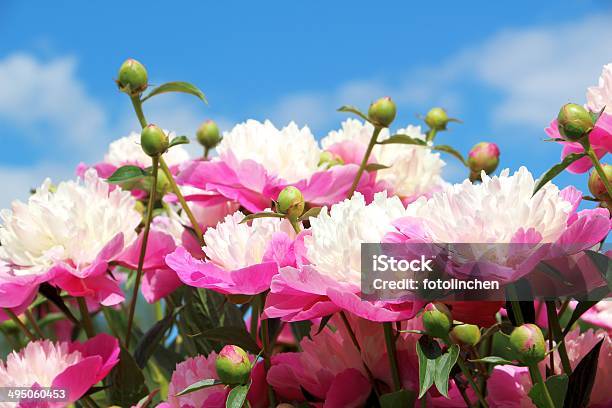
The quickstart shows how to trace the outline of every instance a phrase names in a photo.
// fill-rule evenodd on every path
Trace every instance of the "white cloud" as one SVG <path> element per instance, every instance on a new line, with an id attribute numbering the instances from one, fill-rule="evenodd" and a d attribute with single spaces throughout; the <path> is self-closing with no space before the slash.
<path id="1" fill-rule="evenodd" d="M 0 195 L 0 209 L 5 208 L 10 208 L 10 203 L 14 200 L 26 201 L 30 194 L 30 190 L 39 187 L 45 178 L 50 177 L 54 183 L 74 177 L 74 168 L 67 167 L 61 164 L 46 162 L 26 167 L 8 166 L 0 166 L 0 182 L 2 186 L 2 195 Z"/>

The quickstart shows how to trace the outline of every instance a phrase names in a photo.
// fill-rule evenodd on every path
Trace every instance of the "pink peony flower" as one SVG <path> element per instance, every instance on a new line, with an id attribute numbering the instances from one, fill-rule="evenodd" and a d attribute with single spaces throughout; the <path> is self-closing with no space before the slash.
<path id="1" fill-rule="evenodd" d="M 385 235 L 393 230 L 392 221 L 405 215 L 407 211 L 398 197 L 389 198 L 383 192 L 376 194 L 372 203 L 368 204 L 360 193 L 356 193 L 352 198 L 332 206 L 330 210 L 325 207 L 318 216 L 309 219 L 312 228 L 301 233 L 295 243 L 297 267 L 285 267 L 272 279 L 271 290 L 267 297 L 264 315 L 268 317 L 279 317 L 285 321 L 297 321 L 311 319 L 328 315 L 343 309 L 363 318 L 375 321 L 397 321 L 411 318 L 418 312 L 422 303 L 391 301 L 364 301 L 361 297 L 361 242 L 380 242 Z"/>
<path id="2" fill-rule="evenodd" d="M 307 126 L 301 129 L 293 122 L 286 127 L 279 130 L 269 121 L 261 123 L 251 119 L 244 123 L 236 125 L 230 132 L 226 132 L 221 142 L 216 149 L 220 156 L 209 161 L 194 161 L 179 174 L 178 183 L 222 195 L 228 199 L 238 202 L 251 212 L 259 212 L 270 206 L 271 200 L 276 199 L 280 191 L 287 185 L 294 185 L 301 190 L 306 201 L 315 205 L 333 203 L 345 198 L 357 172 L 357 165 L 335 166 L 328 170 L 319 170 L 320 149 Z M 192 200 L 200 200 L 207 197 L 193 197 Z"/>
<path id="3" fill-rule="evenodd" d="M 61 407 L 78 400 L 94 385 L 103 379 L 118 362 L 120 350 L 117 339 L 105 334 L 100 334 L 84 343 L 54 342 L 47 340 L 30 342 L 19 352 L 13 352 L 7 356 L 6 362 L 0 361 L 0 387 L 49 387 L 66 390 L 67 401 L 61 402 L 55 402 L 37 406 Z M 9 406 L 1 403 L 0 406 Z"/>
<path id="4" fill-rule="evenodd" d="M 107 272 L 110 262 L 116 259 L 124 248 L 136 239 L 135 229 L 141 221 L 141 215 L 134 209 L 135 201 L 129 194 L 118 189 L 113 190 L 91 170 L 86 173 L 82 182 L 68 181 L 53 187 L 50 180 L 46 180 L 38 190 L 29 198 L 27 203 L 13 202 L 12 211 L 3 210 L 0 215 L 3 224 L 0 227 L 0 294 L 0 307 L 8 307 L 17 310 L 28 305 L 37 290 L 39 284 L 49 282 L 65 290 L 72 296 L 84 296 L 104 305 L 113 305 L 121 302 L 124 298 L 118 283 Z"/>
<path id="5" fill-rule="evenodd" d="M 218 379 L 215 365 L 216 353 L 212 352 L 208 357 L 198 356 L 188 359 L 178 364 L 173 374 L 169 385 L 167 402 L 160 404 L 157 408 L 224 408 L 229 390 L 222 385 L 207 388 L 181 396 L 175 396 L 182 390 L 198 381 L 205 379 Z M 251 385 L 247 398 L 253 408 L 263 408 L 268 406 L 268 401 L 263 364 L 259 361 L 251 372 Z M 252 362 L 254 357 L 250 356 Z"/>
<path id="6" fill-rule="evenodd" d="M 194 258 L 186 249 L 179 247 L 172 253 L 166 257 L 166 262 L 177 274 L 181 281 L 187 285 L 211 289 L 224 294 L 241 294 L 254 295 L 269 289 L 271 278 L 278 273 L 279 266 L 293 265 L 295 261 L 293 249 L 294 232 L 288 221 L 275 218 L 262 218 L 253 220 L 250 225 L 241 223 L 244 216 L 240 211 L 228 216 L 214 228 L 209 228 L 203 236 L 206 244 L 203 250 L 208 258 L 205 262 Z"/>

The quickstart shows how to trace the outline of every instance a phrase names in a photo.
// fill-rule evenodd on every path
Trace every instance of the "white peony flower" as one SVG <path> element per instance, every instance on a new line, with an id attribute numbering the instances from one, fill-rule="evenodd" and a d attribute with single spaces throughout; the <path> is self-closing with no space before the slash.
<path id="1" fill-rule="evenodd" d="M 109 146 L 108 152 L 104 158 L 104 162 L 119 167 L 128 164 L 136 165 L 144 168 L 151 165 L 151 159 L 142 149 L 140 143 L 140 133 L 132 132 L 127 136 L 119 139 L 112 142 Z M 174 166 L 189 160 L 189 153 L 180 145 L 171 148 L 163 156 L 168 166 Z M 164 130 L 169 136 L 170 140 L 174 137 L 174 133 Z"/>
<path id="2" fill-rule="evenodd" d="M 316 218 L 310 218 L 312 234 L 304 236 L 304 242 L 307 253 L 307 258 L 319 272 L 341 282 L 359 285 L 361 277 L 361 243 L 379 243 L 385 234 L 395 230 L 390 223 L 395 219 L 406 216 L 406 211 L 400 199 L 396 196 L 389 198 L 383 192 L 375 195 L 373 202 L 367 206 L 362 195 L 358 192 L 351 198 L 332 206 L 329 212 L 325 206 Z"/>
<path id="3" fill-rule="evenodd" d="M 587 107 L 592 111 L 598 112 L 605 107 L 606 113 L 612 114 L 612 63 L 603 66 L 601 75 L 599 79 L 598 86 L 589 87 L 587 90 Z"/>
<path id="4" fill-rule="evenodd" d="M 62 261 L 69 261 L 79 268 L 92 262 L 107 243 L 119 233 L 123 233 L 125 244 L 131 243 L 136 237 L 135 229 L 141 221 L 141 215 L 134 210 L 135 200 L 130 193 L 119 189 L 110 190 L 111 186 L 98 177 L 95 170 L 91 169 L 85 173 L 83 181 L 73 181 L 61 182 L 55 189 L 49 179 L 45 180 L 39 189 L 29 198 L 27 204 L 16 200 L 12 205 L 12 210 L 1 210 L 0 215 L 1 224 L 0 229 L 0 261 L 18 267 L 13 271 L 17 275 L 43 274 L 56 263 Z"/>
<path id="5" fill-rule="evenodd" d="M 391 145 L 376 145 L 371 153 L 378 163 L 390 166 L 390 168 L 377 171 L 377 181 L 387 182 L 394 189 L 394 193 L 403 198 L 416 197 L 439 189 L 444 184 L 441 173 L 445 163 L 438 154 L 425 147 L 412 145 L 389 144 Z M 369 123 L 353 119 L 349 119 L 343 122 L 340 130 L 330 132 L 321 142 L 323 148 L 327 149 L 334 144 L 347 140 L 353 140 L 367 147 L 375 127 Z M 396 133 L 405 134 L 413 138 L 425 140 L 425 136 L 421 131 L 420 126 L 409 126 L 403 129 L 399 129 Z M 389 138 L 389 129 L 383 129 L 378 138 L 379 142 Z"/>
<path id="6" fill-rule="evenodd" d="M 489 177 L 483 172 L 482 183 L 474 184 L 467 180 L 460 184 L 446 186 L 442 191 L 434 193 L 430 199 L 422 197 L 408 206 L 408 212 L 421 220 L 427 233 L 435 242 L 448 243 L 510 243 L 514 234 L 520 229 L 526 230 L 532 227 L 542 235 L 542 242 L 555 242 L 565 229 L 572 205 L 560 196 L 558 187 L 551 183 L 547 184 L 532 197 L 535 181 L 532 175 L 525 167 L 521 168 L 511 176 L 508 169 L 503 170 L 499 176 Z"/>
<path id="7" fill-rule="evenodd" d="M 268 120 L 262 123 L 252 119 L 237 125 L 230 132 L 225 132 L 222 140 L 216 149 L 222 161 L 230 153 L 238 160 L 252 160 L 260 164 L 269 172 L 291 183 L 306 179 L 318 170 L 318 165 L 321 152 L 313 135 L 308 127 L 299 128 L 294 122 L 279 130 Z"/>
<path id="8" fill-rule="evenodd" d="M 261 218 L 253 220 L 250 226 L 246 223 L 240 223 L 246 215 L 238 211 L 226 216 L 215 228 L 208 228 L 204 235 L 205 245 L 203 249 L 208 258 L 214 263 L 225 270 L 234 270 L 261 263 L 267 247 L 272 237 L 275 232 L 284 232 L 291 236 L 296 235 L 287 220 L 276 218 Z"/>

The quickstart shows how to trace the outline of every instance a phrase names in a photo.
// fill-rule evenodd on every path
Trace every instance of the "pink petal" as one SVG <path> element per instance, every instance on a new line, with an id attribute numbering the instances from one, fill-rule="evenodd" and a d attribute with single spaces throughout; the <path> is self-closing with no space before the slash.
<path id="1" fill-rule="evenodd" d="M 353 408 L 362 407 L 367 399 L 371 391 L 371 384 L 357 369 L 349 368 L 336 376 L 331 384 L 326 396 L 324 406 L 326 408 Z"/>
<path id="2" fill-rule="evenodd" d="M 102 358 L 99 356 L 90 356 L 67 368 L 54 379 L 52 384 L 52 388 L 61 389 L 65 389 L 68 394 L 68 400 L 72 402 L 76 401 L 82 397 L 88 390 L 92 386 L 98 382 L 97 376 L 102 364 Z"/>

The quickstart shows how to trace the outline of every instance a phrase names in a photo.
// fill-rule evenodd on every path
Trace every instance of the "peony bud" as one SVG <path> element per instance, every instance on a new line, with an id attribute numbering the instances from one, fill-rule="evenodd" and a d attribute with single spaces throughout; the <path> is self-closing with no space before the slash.
<path id="1" fill-rule="evenodd" d="M 149 124 L 143 129 L 141 133 L 141 146 L 144 152 L 148 155 L 152 157 L 156 157 L 164 153 L 168 149 L 169 143 L 168 136 L 164 133 L 162 129 L 157 126 L 153 124 Z"/>
<path id="2" fill-rule="evenodd" d="M 481 337 L 481 333 L 479 327 L 475 325 L 469 324 L 461 324 L 456 326 L 451 330 L 450 335 L 451 339 L 456 343 L 462 345 L 475 346 L 479 342 Z"/>
<path id="3" fill-rule="evenodd" d="M 119 71 L 117 83 L 121 91 L 125 92 L 131 95 L 136 95 L 141 93 L 148 87 L 148 76 L 145 67 L 139 62 L 133 59 L 127 59 L 121 66 Z"/>
<path id="4" fill-rule="evenodd" d="M 594 197 L 601 201 L 610 202 L 612 199 L 608 196 L 606 188 L 601 178 L 595 169 L 591 173 L 588 182 L 588 186 L 589 190 Z M 602 167 L 609 183 L 612 182 L 612 165 L 606 164 L 602 164 Z"/>
<path id="5" fill-rule="evenodd" d="M 330 168 L 337 165 L 341 165 L 345 163 L 344 162 L 343 159 L 339 156 L 329 151 L 323 151 L 320 156 L 318 166 L 326 168 Z"/>
<path id="6" fill-rule="evenodd" d="M 428 334 L 434 337 L 443 338 L 447 337 L 452 325 L 453 319 L 450 311 L 445 304 L 438 302 L 426 304 L 422 318 L 423 324 L 425 329 Z"/>
<path id="7" fill-rule="evenodd" d="M 392 123 L 395 118 L 396 114 L 396 106 L 390 97 L 383 97 L 372 103 L 369 108 L 368 112 L 368 116 L 371 121 L 378 125 L 384 127 L 388 127 Z"/>
<path id="8" fill-rule="evenodd" d="M 499 163 L 500 150 L 495 143 L 484 142 L 480 142 L 473 147 L 468 154 L 467 163 L 470 169 L 470 180 L 480 180 L 481 171 L 485 170 L 486 175 L 492 173 L 497 167 Z"/>
<path id="9" fill-rule="evenodd" d="M 217 146 L 221 139 L 219 128 L 215 122 L 211 120 L 207 120 L 200 125 L 196 132 L 197 139 L 199 143 L 207 149 L 211 149 Z"/>
<path id="10" fill-rule="evenodd" d="M 428 125 L 430 129 L 441 130 L 446 130 L 447 124 L 450 120 L 446 112 L 443 108 L 438 107 L 434 107 L 427 113 L 424 120 L 427 125 Z"/>
<path id="11" fill-rule="evenodd" d="M 240 347 L 233 345 L 225 345 L 217 356 L 215 364 L 218 377 L 225 385 L 235 385 L 246 384 L 249 380 L 251 369 L 251 363 L 246 352 Z"/>
<path id="12" fill-rule="evenodd" d="M 293 221 L 297 220 L 302 214 L 304 210 L 305 204 L 303 196 L 300 190 L 293 186 L 287 186 L 279 194 L 277 202 L 277 211 L 282 214 L 286 214 L 289 219 Z"/>
<path id="13" fill-rule="evenodd" d="M 593 118 L 588 110 L 582 106 L 572 103 L 568 103 L 560 109 L 557 119 L 559 132 L 564 139 L 572 141 L 576 141 L 584 137 L 593 129 L 594 125 Z"/>
<path id="14" fill-rule="evenodd" d="M 534 324 L 523 324 L 522 326 L 515 328 L 510 337 L 510 344 L 512 348 L 517 355 L 519 360 L 524 363 L 529 365 L 538 363 L 546 357 L 546 346 L 544 337 L 539 327 Z"/>

